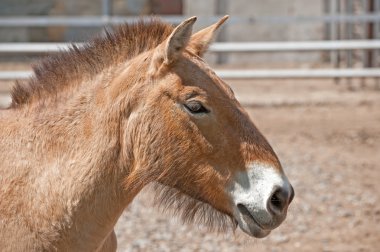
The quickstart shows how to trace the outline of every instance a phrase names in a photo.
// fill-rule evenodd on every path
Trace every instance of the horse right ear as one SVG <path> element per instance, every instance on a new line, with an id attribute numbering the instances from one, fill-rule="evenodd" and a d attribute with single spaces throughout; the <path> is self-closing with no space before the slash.
<path id="1" fill-rule="evenodd" d="M 229 17 L 227 14 L 226 16 L 222 17 L 218 22 L 194 34 L 191 38 L 188 47 L 188 49 L 197 55 L 201 57 L 202 57 L 205 52 L 206 52 L 208 48 L 215 36 L 216 32 L 219 28 Z"/>
<path id="2" fill-rule="evenodd" d="M 180 24 L 176 27 L 166 40 L 159 45 L 153 55 L 152 70 L 156 71 L 160 69 L 162 66 L 166 66 L 171 64 L 176 61 L 176 60 L 182 53 L 182 52 L 186 47 L 191 37 L 192 33 L 192 27 L 198 17 L 191 17 Z"/>

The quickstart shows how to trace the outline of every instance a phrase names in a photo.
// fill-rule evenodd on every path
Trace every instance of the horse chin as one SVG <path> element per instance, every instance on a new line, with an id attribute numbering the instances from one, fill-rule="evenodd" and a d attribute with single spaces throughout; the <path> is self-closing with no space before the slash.
<path id="1" fill-rule="evenodd" d="M 263 238 L 267 236 L 271 233 L 271 230 L 266 230 L 259 228 L 261 227 L 250 225 L 252 226 L 244 225 L 240 225 L 240 223 L 239 222 L 239 226 L 242 231 L 250 236 L 257 238 Z"/>

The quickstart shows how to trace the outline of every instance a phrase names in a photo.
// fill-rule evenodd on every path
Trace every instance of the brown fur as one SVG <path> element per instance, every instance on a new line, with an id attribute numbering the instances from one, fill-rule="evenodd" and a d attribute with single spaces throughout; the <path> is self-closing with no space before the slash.
<path id="1" fill-rule="evenodd" d="M 204 37 L 199 35 L 189 38 L 195 17 L 184 22 L 174 30 L 169 25 L 156 21 L 125 25 L 103 38 L 98 38 L 80 48 L 73 48 L 44 60 L 35 67 L 35 75 L 25 83 L 17 83 L 14 89 L 12 106 L 8 109 L 0 111 L 0 244 L 2 251 L 111 251 L 117 249 L 113 227 L 124 209 L 145 186 L 152 183 L 156 183 L 157 203 L 181 215 L 185 222 L 201 222 L 223 230 L 230 224 L 235 225 L 232 215 L 231 201 L 225 189 L 238 171 L 244 171 L 247 163 L 258 161 L 268 163 L 281 170 L 278 160 L 270 146 L 253 124 L 228 87 L 194 52 L 204 52 L 202 45 L 207 46 Z M 182 106 L 190 99 L 196 99 L 212 110 L 210 114 L 201 118 L 189 114 Z M 217 26 L 204 34 L 210 39 Z"/>

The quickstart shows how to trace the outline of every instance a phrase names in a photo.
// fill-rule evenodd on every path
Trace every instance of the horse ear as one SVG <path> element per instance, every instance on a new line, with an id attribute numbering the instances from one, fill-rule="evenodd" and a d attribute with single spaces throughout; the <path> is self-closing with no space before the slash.
<path id="1" fill-rule="evenodd" d="M 182 51 L 187 45 L 190 39 L 192 32 L 192 28 L 197 18 L 198 17 L 192 17 L 184 21 L 176 27 L 168 38 L 164 43 L 164 62 L 165 64 L 169 64 L 177 59 L 178 57 L 182 52 Z"/>
<path id="2" fill-rule="evenodd" d="M 188 47 L 189 50 L 194 53 L 201 57 L 203 56 L 203 55 L 207 50 L 214 37 L 215 37 L 215 33 L 218 28 L 230 17 L 227 15 L 222 18 L 216 23 L 198 32 L 191 36 L 191 38 Z"/>
<path id="3" fill-rule="evenodd" d="M 180 24 L 174 29 L 167 39 L 160 44 L 155 50 L 148 73 L 153 76 L 154 75 L 161 72 L 163 72 L 159 70 L 162 68 L 164 69 L 178 58 L 186 47 L 190 39 L 192 32 L 192 27 L 197 18 L 195 17 L 191 17 Z"/>

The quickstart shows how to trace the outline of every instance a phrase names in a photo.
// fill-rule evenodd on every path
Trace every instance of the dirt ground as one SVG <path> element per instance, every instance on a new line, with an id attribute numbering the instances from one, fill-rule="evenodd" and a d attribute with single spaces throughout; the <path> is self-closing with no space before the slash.
<path id="1" fill-rule="evenodd" d="M 238 99 L 242 102 L 259 128 L 268 139 L 277 153 L 296 192 L 295 198 L 289 209 L 287 220 L 266 238 L 262 239 L 251 238 L 241 232 L 220 234 L 209 232 L 205 228 L 183 224 L 174 217 L 161 212 L 151 205 L 151 192 L 147 191 L 140 194 L 126 210 L 116 226 L 119 246 L 118 251 L 259 251 L 380 251 L 380 206 L 379 202 L 380 160 L 380 91 L 374 80 L 367 80 L 365 84 L 359 80 L 349 85 L 344 79 L 338 85 L 330 80 L 288 80 L 246 81 L 230 81 Z"/>

